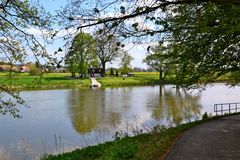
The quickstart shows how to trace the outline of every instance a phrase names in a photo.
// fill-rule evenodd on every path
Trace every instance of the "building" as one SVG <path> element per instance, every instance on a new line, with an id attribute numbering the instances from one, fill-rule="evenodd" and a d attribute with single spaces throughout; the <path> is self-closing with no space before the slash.
<path id="1" fill-rule="evenodd" d="M 89 68 L 88 71 L 89 77 L 102 77 L 102 68 Z"/>

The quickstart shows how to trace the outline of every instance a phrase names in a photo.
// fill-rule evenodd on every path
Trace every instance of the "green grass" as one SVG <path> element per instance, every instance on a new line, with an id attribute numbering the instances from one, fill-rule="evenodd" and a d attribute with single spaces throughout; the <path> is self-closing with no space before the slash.
<path id="1" fill-rule="evenodd" d="M 101 83 L 103 87 L 117 87 L 130 86 L 147 85 L 151 85 L 158 84 L 159 82 L 159 75 L 157 74 L 135 74 L 135 76 L 131 77 L 110 77 L 98 78 L 97 80 Z"/>
<path id="2" fill-rule="evenodd" d="M 1 85 L 10 86 L 17 89 L 21 90 L 26 89 L 47 89 L 70 88 L 74 88 L 89 87 L 91 82 L 88 78 L 82 79 L 74 79 L 70 78 L 71 74 L 69 73 L 50 73 L 44 74 L 42 79 L 40 80 L 39 81 L 39 76 L 32 76 L 28 74 L 30 73 L 15 73 L 14 77 L 10 78 L 8 77 L 9 73 L 7 72 L 0 72 L 0 83 Z M 116 87 L 135 86 L 154 85 L 159 84 L 159 73 L 157 72 L 134 72 L 134 76 L 132 77 L 112 77 L 108 76 L 101 78 L 97 78 L 97 80 L 101 83 L 103 88 L 110 87 Z M 176 82 L 174 80 L 174 75 L 170 75 L 172 76 L 167 76 L 165 83 L 171 84 L 175 84 Z M 220 77 L 216 80 L 212 82 L 228 82 L 229 80 L 227 75 Z"/>
<path id="3" fill-rule="evenodd" d="M 160 126 L 154 128 L 151 133 L 144 134 L 144 133 L 138 135 L 133 137 L 129 137 L 119 138 L 112 142 L 108 142 L 94 146 L 92 146 L 82 149 L 77 149 L 71 152 L 66 153 L 57 155 L 47 155 L 41 158 L 44 160 L 152 160 L 159 159 L 163 158 L 178 136 L 186 130 L 192 127 L 207 121 L 212 120 L 217 118 L 215 117 L 209 118 L 185 124 L 175 127 L 169 128 L 167 129 L 163 127 L 158 127 Z"/>
<path id="4" fill-rule="evenodd" d="M 9 78 L 9 73 L 2 73 L 1 71 L 0 76 L 0 82 L 1 84 L 6 86 L 10 86 L 17 89 L 52 89 L 63 88 L 84 87 L 89 87 L 91 82 L 90 82 L 89 78 L 81 79 L 74 79 L 70 78 L 71 74 L 67 73 L 50 73 L 44 74 L 42 78 L 38 76 L 32 76 L 27 73 L 17 73 L 11 78 Z M 134 77 L 110 77 L 98 78 L 98 81 L 101 82 L 103 87 L 119 87 L 128 86 L 147 85 L 151 85 L 158 84 L 159 80 L 159 76 L 157 73 L 153 72 L 154 73 L 146 72 L 139 72 L 141 73 L 136 72 Z"/>
<path id="5" fill-rule="evenodd" d="M 81 87 L 89 87 L 90 83 L 90 81 L 88 78 L 84 79 L 73 79 L 69 78 L 70 74 L 62 73 L 54 73 L 44 74 L 42 78 L 41 78 L 38 76 L 32 76 L 27 73 L 23 73 L 14 75 L 14 77 L 10 78 L 9 78 L 7 73 L 3 74 L 3 72 L 0 76 L 0 82 L 1 84 L 6 86 L 10 86 L 17 89 L 49 89 L 62 88 Z"/>

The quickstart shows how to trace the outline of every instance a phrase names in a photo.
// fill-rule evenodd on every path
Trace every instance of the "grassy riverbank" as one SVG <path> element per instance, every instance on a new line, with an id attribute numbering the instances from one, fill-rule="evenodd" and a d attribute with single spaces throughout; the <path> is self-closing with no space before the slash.
<path id="1" fill-rule="evenodd" d="M 22 73 L 16 74 L 12 77 L 10 79 L 9 74 L 10 73 L 0 73 L 0 81 L 1 85 L 7 86 L 11 86 L 13 88 L 21 90 L 28 89 L 48 89 L 69 88 L 85 88 L 89 87 L 91 82 L 90 82 L 89 78 L 86 78 L 82 79 L 76 78 L 74 79 L 70 77 L 72 75 L 69 73 L 48 73 L 44 74 L 41 79 L 39 76 L 32 76 L 27 73 Z M 119 77 L 106 77 L 97 79 L 102 83 L 103 88 L 104 87 L 120 87 L 127 86 L 146 85 L 150 85 L 157 84 L 159 81 L 159 76 L 156 72 L 150 73 L 152 72 L 138 72 L 140 73 L 135 73 L 135 77 L 124 77 L 126 78 Z"/>
<path id="2" fill-rule="evenodd" d="M 2 86 L 6 86 L 14 88 L 20 90 L 33 90 L 50 89 L 73 88 L 87 88 L 89 87 L 91 82 L 89 78 L 82 78 L 84 79 L 76 78 L 71 78 L 71 74 L 69 73 L 44 73 L 41 79 L 39 76 L 33 76 L 28 73 L 17 73 L 13 75 L 10 79 L 9 74 L 10 73 L 6 73 L 0 72 L 0 83 Z M 97 80 L 101 83 L 103 88 L 110 87 L 116 87 L 135 86 L 154 85 L 159 84 L 159 76 L 158 72 L 135 72 L 133 77 L 112 77 L 108 76 L 101 78 L 97 78 Z M 228 82 L 228 80 L 227 76 L 223 76 L 218 79 L 212 82 L 212 83 L 217 82 Z M 167 77 L 166 80 L 168 83 L 174 84 L 173 75 L 171 79 L 171 77 Z"/>
<path id="3" fill-rule="evenodd" d="M 96 79 L 102 84 L 102 87 L 117 87 L 132 86 L 149 85 L 154 85 L 159 84 L 159 76 L 157 73 L 153 73 L 145 72 L 147 73 L 138 72 L 140 73 L 135 73 L 135 76 L 131 77 L 108 77 L 100 78 Z"/>
<path id="4" fill-rule="evenodd" d="M 17 89 L 51 89 L 64 88 L 83 87 L 89 87 L 90 83 L 90 81 L 88 78 L 82 79 L 74 79 L 70 78 L 70 74 L 64 73 L 54 73 L 44 74 L 43 77 L 36 76 L 32 76 L 27 73 L 21 74 L 17 74 L 10 78 L 8 74 L 7 73 L 5 74 L 1 74 L 0 77 L 0 81 L 1 85 L 3 85 Z"/>
<path id="5" fill-rule="evenodd" d="M 42 160 L 89 160 L 123 160 L 121 159 L 128 160 L 152 160 L 159 159 L 163 158 L 176 139 L 181 133 L 190 128 L 199 124 L 218 118 L 218 117 L 209 118 L 206 116 L 203 118 L 205 119 L 185 124 L 175 127 L 167 129 L 162 127 L 155 127 L 150 133 L 144 134 L 143 133 L 133 137 L 129 137 L 119 138 L 112 142 L 108 142 L 94 146 L 92 146 L 82 149 L 78 149 L 71 152 L 58 155 L 51 155 L 43 157 Z"/>

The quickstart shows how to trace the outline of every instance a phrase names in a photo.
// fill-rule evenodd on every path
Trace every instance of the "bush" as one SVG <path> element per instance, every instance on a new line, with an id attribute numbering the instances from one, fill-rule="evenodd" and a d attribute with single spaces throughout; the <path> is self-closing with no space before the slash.
<path id="1" fill-rule="evenodd" d="M 37 65 L 31 64 L 28 66 L 30 70 L 29 71 L 30 75 L 40 75 L 41 73 L 40 69 L 39 69 L 35 66 Z"/>
<path id="2" fill-rule="evenodd" d="M 208 114 L 207 113 L 206 111 L 202 116 L 202 120 L 205 120 L 209 118 Z"/>

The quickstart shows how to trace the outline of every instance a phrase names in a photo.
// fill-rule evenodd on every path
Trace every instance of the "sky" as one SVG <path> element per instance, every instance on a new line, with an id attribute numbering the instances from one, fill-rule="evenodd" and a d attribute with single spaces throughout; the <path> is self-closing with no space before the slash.
<path id="1" fill-rule="evenodd" d="M 145 47 L 141 45 L 136 45 L 133 47 L 130 45 L 126 44 L 126 48 L 125 48 L 131 55 L 134 58 L 131 64 L 132 67 L 136 67 L 147 68 L 147 66 L 146 64 L 142 62 L 145 57 L 147 52 L 146 47 Z M 53 14 L 54 14 L 56 10 L 58 10 L 66 4 L 67 0 L 40 0 L 40 4 L 49 12 Z M 57 42 L 52 45 L 47 47 L 47 51 L 48 50 L 50 54 L 53 54 L 57 49 L 63 45 L 62 43 L 58 42 Z M 118 60 L 117 60 L 110 64 L 109 62 L 107 65 L 107 67 L 116 67 L 116 68 L 120 67 L 119 63 L 121 62 Z"/>

